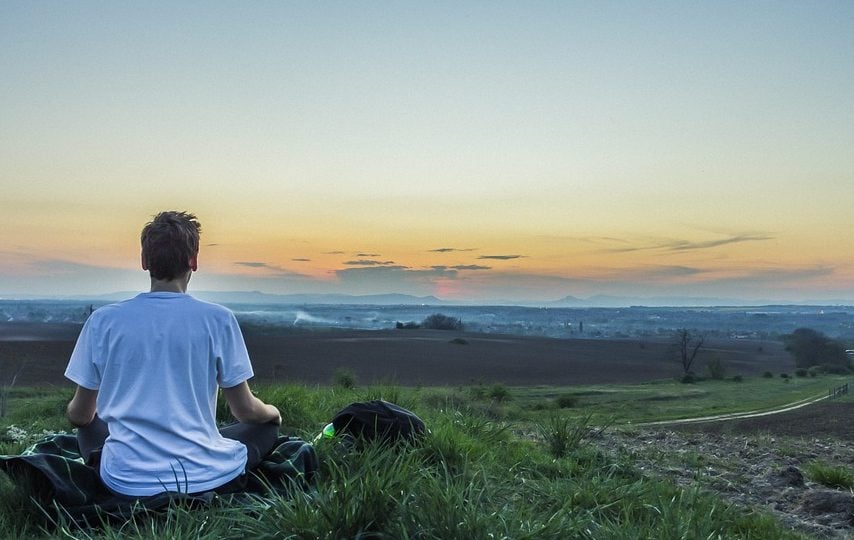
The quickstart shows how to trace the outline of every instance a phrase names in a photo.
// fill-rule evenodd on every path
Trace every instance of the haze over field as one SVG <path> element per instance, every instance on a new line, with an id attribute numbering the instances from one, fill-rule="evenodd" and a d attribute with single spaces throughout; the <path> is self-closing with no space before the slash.
<path id="1" fill-rule="evenodd" d="M 203 224 L 201 271 L 192 279 L 191 290 L 365 294 L 396 293 L 472 302 L 556 300 L 565 296 L 708 297 L 789 302 L 854 303 L 854 33 L 854 4 L 849 2 L 793 3 L 412 2 L 313 4 L 3 2 L 0 16 L 0 295 L 75 295 L 146 289 L 148 280 L 138 267 L 140 227 L 159 209 L 189 209 Z"/>

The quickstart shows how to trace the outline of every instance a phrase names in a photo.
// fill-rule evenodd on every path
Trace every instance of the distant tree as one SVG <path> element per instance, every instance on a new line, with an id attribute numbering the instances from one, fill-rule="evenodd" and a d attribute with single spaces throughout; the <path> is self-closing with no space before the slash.
<path id="1" fill-rule="evenodd" d="M 462 330 L 463 326 L 461 321 L 457 318 L 444 315 L 440 313 L 436 313 L 425 318 L 421 326 L 426 329 L 445 330 Z"/>
<path id="2" fill-rule="evenodd" d="M 678 356 L 685 375 L 691 373 L 691 368 L 698 353 L 704 342 L 705 336 L 694 334 L 685 327 L 676 331 L 675 338 L 675 343 Z"/>
<path id="3" fill-rule="evenodd" d="M 839 368 L 851 368 L 850 361 L 843 345 L 839 342 L 830 338 L 818 331 L 808 328 L 799 328 L 790 334 L 783 336 L 787 351 L 793 355 L 797 368 L 809 368 L 813 366 L 831 366 Z"/>

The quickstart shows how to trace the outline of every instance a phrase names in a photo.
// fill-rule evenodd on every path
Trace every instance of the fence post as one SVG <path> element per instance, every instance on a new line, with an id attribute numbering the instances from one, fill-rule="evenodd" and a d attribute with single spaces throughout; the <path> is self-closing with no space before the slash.
<path id="1" fill-rule="evenodd" d="M 837 387 L 828 390 L 828 399 L 833 399 L 847 394 L 849 390 L 849 383 L 847 382 Z"/>

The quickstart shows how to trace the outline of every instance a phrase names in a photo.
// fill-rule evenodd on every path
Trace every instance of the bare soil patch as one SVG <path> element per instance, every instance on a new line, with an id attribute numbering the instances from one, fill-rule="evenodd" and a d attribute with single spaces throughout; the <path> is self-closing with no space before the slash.
<path id="1" fill-rule="evenodd" d="M 815 538 L 842 539 L 854 537 L 854 496 L 849 491 L 825 487 L 811 480 L 807 472 L 808 464 L 817 461 L 840 467 L 850 467 L 854 462 L 854 401 L 823 401 L 799 409 L 760 417 L 690 424 L 669 425 L 658 428 L 641 428 L 637 431 L 605 433 L 600 444 L 604 451 L 630 457 L 641 470 L 650 475 L 667 478 L 683 486 L 699 486 L 733 503 L 749 508 L 761 508 L 773 514 L 786 526 Z"/>
<path id="2" fill-rule="evenodd" d="M 675 426 L 668 426 L 675 431 L 698 432 L 710 434 L 765 434 L 790 437 L 832 437 L 848 441 L 854 441 L 854 402 L 823 401 L 796 410 L 759 417 Z"/>
<path id="3" fill-rule="evenodd" d="M 358 384 L 392 383 L 406 386 L 423 385 L 454 385 L 499 382 L 508 385 L 573 385 L 644 382 L 678 376 L 680 368 L 671 351 L 671 343 L 665 340 L 633 340 L 561 339 L 429 330 L 295 330 L 246 326 L 244 333 L 258 382 L 331 384 L 335 370 L 346 369 L 355 373 Z M 0 364 L 3 372 L 24 360 L 25 366 L 18 379 L 18 385 L 65 385 L 63 373 L 80 329 L 79 325 L 28 324 L 0 323 Z M 697 371 L 702 372 L 706 361 L 716 357 L 725 364 L 729 374 L 759 375 L 766 371 L 791 371 L 794 363 L 778 342 L 734 340 L 709 340 L 709 351 L 701 351 L 697 361 Z"/>
<path id="4" fill-rule="evenodd" d="M 730 503 L 749 509 L 761 509 L 774 515 L 784 526 L 807 535 L 811 538 L 836 539 L 854 538 L 854 496 L 847 490 L 829 488 L 810 480 L 808 472 L 808 464 L 817 461 L 840 467 L 850 467 L 854 460 L 854 444 L 848 439 L 825 436 L 810 431 L 810 424 L 801 427 L 801 436 L 784 435 L 768 432 L 761 434 L 749 433 L 746 426 L 740 426 L 732 433 L 702 430 L 697 426 L 674 428 L 641 428 L 636 431 L 606 431 L 596 443 L 604 452 L 628 459 L 646 475 L 668 479 L 688 489 L 698 488 L 717 495 Z"/>
<path id="5" fill-rule="evenodd" d="M 402 385 L 452 385 L 499 382 L 508 385 L 572 385 L 645 382 L 678 376 L 680 368 L 671 351 L 671 344 L 665 341 L 564 339 L 425 330 L 390 330 L 386 331 L 358 331 L 265 333 L 246 331 L 246 338 L 258 379 L 329 384 L 335 371 L 340 368 L 353 371 L 359 384 L 390 382 Z M 779 343 L 738 340 L 716 340 L 714 353 L 698 356 L 698 370 L 704 369 L 704 362 L 713 357 L 721 359 L 731 374 L 759 375 L 768 370 L 791 369 L 794 363 Z"/>

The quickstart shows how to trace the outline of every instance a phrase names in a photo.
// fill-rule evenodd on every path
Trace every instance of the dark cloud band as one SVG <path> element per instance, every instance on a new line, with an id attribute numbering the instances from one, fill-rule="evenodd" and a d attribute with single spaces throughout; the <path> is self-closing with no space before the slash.
<path id="1" fill-rule="evenodd" d="M 478 259 L 483 260 L 510 260 L 522 258 L 526 257 L 523 255 L 483 255 L 478 257 Z"/>

